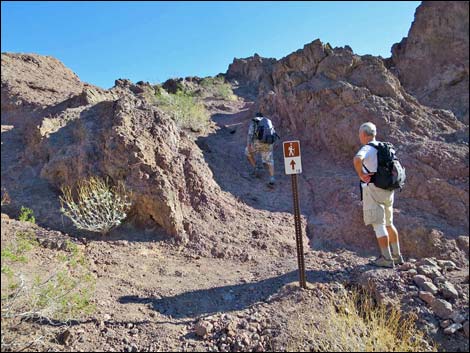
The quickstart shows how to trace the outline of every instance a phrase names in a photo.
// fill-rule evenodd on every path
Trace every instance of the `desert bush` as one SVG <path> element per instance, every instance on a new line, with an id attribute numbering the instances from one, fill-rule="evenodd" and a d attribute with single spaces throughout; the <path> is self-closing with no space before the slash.
<path id="1" fill-rule="evenodd" d="M 179 127 L 190 129 L 194 131 L 202 131 L 206 129 L 209 124 L 210 118 L 209 113 L 204 106 L 198 99 L 187 92 L 179 91 L 175 94 L 171 94 L 164 92 L 156 96 L 156 103 L 163 111 L 171 116 L 175 120 Z"/>
<path id="2" fill-rule="evenodd" d="M 51 325 L 68 325 L 74 320 L 80 320 L 94 311 L 94 306 L 91 301 L 95 286 L 95 279 L 88 267 L 88 263 L 82 251 L 75 244 L 68 242 L 67 247 L 68 251 L 59 251 L 57 259 L 51 258 L 47 261 L 38 263 L 31 260 L 43 251 L 36 247 L 37 243 L 29 233 L 17 233 L 9 243 L 2 240 L 1 277 L 1 345 L 2 351 L 19 351 L 33 346 L 46 338 L 42 334 L 18 335 L 19 326 L 31 320 L 45 322 Z M 12 253 L 21 253 L 23 257 L 20 264 L 17 257 L 4 256 L 3 247 L 15 249 Z M 29 256 L 25 255 L 35 252 Z"/>
<path id="3" fill-rule="evenodd" d="M 203 87 L 206 94 L 212 96 L 216 98 L 227 100 L 232 100 L 232 101 L 237 99 L 233 92 L 231 85 L 225 81 L 224 77 L 220 76 L 214 77 L 208 77 L 204 78 L 201 82 L 201 86 Z"/>
<path id="4" fill-rule="evenodd" d="M 19 220 L 22 221 L 26 221 L 34 224 L 35 223 L 35 219 L 33 211 L 30 209 L 22 206 L 20 211 Z"/>
<path id="5" fill-rule="evenodd" d="M 334 351 L 339 352 L 343 351 L 370 352 L 411 352 L 436 351 L 435 347 L 428 344 L 424 338 L 424 334 L 416 328 L 415 323 L 416 318 L 411 315 L 406 316 L 397 308 L 376 304 L 370 294 L 359 290 L 348 293 L 338 294 L 331 298 L 326 308 L 326 314 L 323 319 L 313 321 L 307 312 L 298 312 L 296 319 L 291 321 L 289 330 L 293 335 L 288 347 L 288 351 L 302 351 L 304 342 L 312 342 L 316 351 Z"/>
<path id="6" fill-rule="evenodd" d="M 38 243 L 33 234 L 28 232 L 17 232 L 14 240 L 7 244 L 2 245 L 1 254 L 2 259 L 8 259 L 15 262 L 27 262 L 26 253 L 36 246 Z"/>
<path id="7" fill-rule="evenodd" d="M 73 189 L 69 186 L 64 186 L 61 190 L 63 195 L 59 197 L 61 204 L 61 212 L 69 218 L 77 228 L 94 232 L 98 232 L 104 235 L 108 233 L 112 228 L 119 225 L 126 218 L 131 206 L 131 194 L 127 192 L 124 185 L 121 181 L 117 186 L 113 187 L 107 181 L 97 177 L 91 177 L 91 178 L 79 181 Z"/>

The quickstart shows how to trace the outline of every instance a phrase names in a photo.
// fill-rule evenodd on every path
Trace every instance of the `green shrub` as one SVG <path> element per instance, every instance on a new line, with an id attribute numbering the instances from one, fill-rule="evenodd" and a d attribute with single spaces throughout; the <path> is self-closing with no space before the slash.
<path id="1" fill-rule="evenodd" d="M 24 255 L 38 244 L 35 238 L 34 239 L 34 234 L 22 232 L 18 232 L 14 240 L 9 243 L 2 246 L 1 255 L 2 259 L 8 259 L 15 262 L 27 262 L 28 258 Z"/>
<path id="2" fill-rule="evenodd" d="M 203 131 L 208 127 L 210 119 L 209 113 L 201 102 L 197 98 L 186 92 L 179 91 L 175 94 L 169 94 L 164 92 L 160 95 L 156 95 L 156 100 L 159 107 L 166 113 L 170 115 L 181 128 L 186 128 L 195 131 Z"/>
<path id="3" fill-rule="evenodd" d="M 55 325 L 66 325 L 72 320 L 80 320 L 93 312 L 95 307 L 92 301 L 96 284 L 96 280 L 89 268 L 88 263 L 83 252 L 77 245 L 71 243 L 67 245 L 68 251 L 58 250 L 57 255 L 62 261 L 49 257 L 47 261 L 36 261 L 43 254 L 44 250 L 36 246 L 31 233 L 17 233 L 10 241 L 2 241 L 1 276 L 1 327 L 1 351 L 8 351 L 35 350 L 32 346 L 41 341 L 44 337 L 42 332 L 30 332 L 29 336 L 18 340 L 18 325 L 26 319 L 37 319 Z M 34 256 L 24 257 L 22 263 L 18 263 L 17 258 L 19 253 L 23 254 L 30 250 Z M 4 256 L 5 252 L 15 256 Z M 36 260 L 32 263 L 32 259 Z"/>
<path id="4" fill-rule="evenodd" d="M 21 221 L 26 221 L 34 224 L 35 223 L 35 219 L 33 211 L 30 209 L 22 206 L 21 209 L 19 217 L 20 222 Z"/>
<path id="5" fill-rule="evenodd" d="M 232 101 L 237 99 L 233 92 L 232 88 L 230 84 L 225 82 L 224 76 L 217 76 L 215 77 L 209 77 L 205 78 L 201 81 L 201 85 L 204 89 L 207 96 L 211 96 L 217 98 L 227 100 L 232 100 Z"/>

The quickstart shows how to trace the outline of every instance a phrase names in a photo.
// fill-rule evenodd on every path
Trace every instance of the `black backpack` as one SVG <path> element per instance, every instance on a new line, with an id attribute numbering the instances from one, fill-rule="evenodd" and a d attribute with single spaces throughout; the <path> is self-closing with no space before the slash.
<path id="1" fill-rule="evenodd" d="M 372 143 L 367 144 L 377 150 L 378 165 L 376 173 L 372 176 L 371 180 L 377 187 L 388 190 L 403 189 L 406 177 L 405 168 L 404 169 L 395 155 L 395 148 L 391 143 L 385 142 L 380 142 L 376 145 Z M 368 173 L 369 172 L 365 166 L 364 167 Z"/>
<path id="2" fill-rule="evenodd" d="M 272 124 L 271 120 L 265 117 L 263 117 L 259 119 L 252 119 L 254 120 L 256 125 L 254 134 L 257 139 L 262 142 L 268 144 L 273 144 L 278 138 L 279 140 L 279 136 L 276 132 Z"/>

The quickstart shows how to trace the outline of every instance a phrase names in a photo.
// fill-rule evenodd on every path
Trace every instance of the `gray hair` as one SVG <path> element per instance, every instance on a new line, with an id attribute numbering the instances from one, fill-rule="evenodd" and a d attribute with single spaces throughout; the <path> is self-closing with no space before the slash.
<path id="1" fill-rule="evenodd" d="M 376 136 L 377 130 L 375 124 L 374 124 L 371 122 L 366 122 L 361 125 L 359 129 L 359 132 L 364 132 L 366 135 L 371 136 Z"/>

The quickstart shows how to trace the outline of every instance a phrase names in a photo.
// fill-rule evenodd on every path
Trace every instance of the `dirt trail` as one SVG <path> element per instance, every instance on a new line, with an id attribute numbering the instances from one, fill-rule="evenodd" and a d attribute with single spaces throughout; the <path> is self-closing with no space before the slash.
<path id="1" fill-rule="evenodd" d="M 267 210 L 273 212 L 292 212 L 292 197 L 290 177 L 285 175 L 282 151 L 282 140 L 276 142 L 274 152 L 276 185 L 271 189 L 267 184 L 269 175 L 267 169 L 263 169 L 259 178 L 250 177 L 251 166 L 245 156 L 245 152 L 247 133 L 252 111 L 249 111 L 254 102 L 246 101 L 234 111 L 229 113 L 219 113 L 213 114 L 213 119 L 219 128 L 208 136 L 199 139 L 198 144 L 204 152 L 206 160 L 212 171 L 215 179 L 222 189 L 231 193 L 253 208 Z M 303 211 L 312 209 L 311 196 L 307 196 L 311 192 L 309 184 L 301 177 L 300 187 L 303 188 L 302 193 L 305 197 L 301 199 Z M 257 164 L 261 166 L 260 156 L 257 156 Z"/>
<path id="2" fill-rule="evenodd" d="M 204 350 L 204 343 L 193 334 L 193 326 L 199 319 L 223 313 L 237 314 L 265 301 L 287 284 L 298 281 L 297 263 L 295 256 L 286 259 L 266 258 L 264 262 L 251 261 L 245 262 L 228 259 L 201 258 L 182 253 L 163 242 L 157 243 L 152 241 L 128 242 L 118 241 L 91 241 L 86 247 L 87 255 L 93 263 L 92 267 L 97 276 L 97 320 L 103 320 L 102 326 L 108 327 L 105 331 L 94 322 L 83 324 L 73 330 L 83 336 L 83 341 L 76 344 L 75 349 L 107 349 L 127 346 L 124 339 L 136 343 L 139 348 L 163 351 Z M 350 252 L 336 254 L 310 251 L 306 254 L 307 280 L 312 283 L 332 283 L 336 281 L 344 281 L 355 268 L 366 266 L 367 259 L 360 259 Z M 138 333 L 131 335 L 131 328 L 138 327 Z"/>

